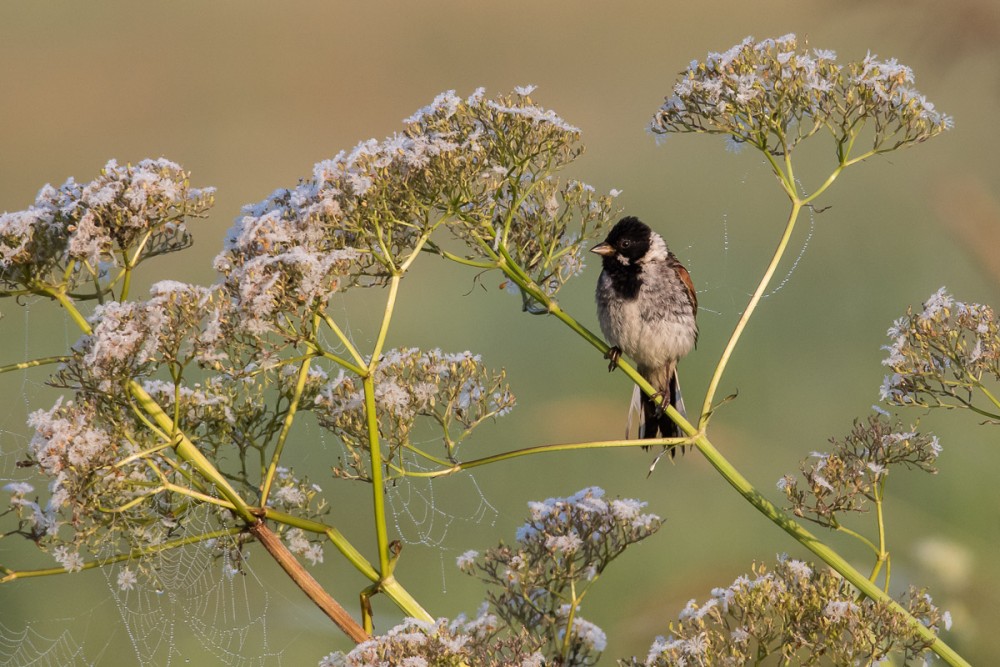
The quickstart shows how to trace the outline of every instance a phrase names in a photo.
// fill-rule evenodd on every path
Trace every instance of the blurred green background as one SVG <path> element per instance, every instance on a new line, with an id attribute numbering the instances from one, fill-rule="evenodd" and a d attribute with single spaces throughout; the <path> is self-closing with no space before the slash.
<path id="1" fill-rule="evenodd" d="M 720 394 L 740 393 L 713 421 L 713 441 L 749 479 L 778 501 L 774 481 L 870 411 L 883 376 L 881 345 L 890 322 L 944 284 L 960 299 L 1000 305 L 1000 188 L 996 108 L 1000 99 L 1000 4 L 992 0 L 839 2 L 434 2 L 405 3 L 318 2 L 4 3 L 0 10 L 0 211 L 25 209 L 43 183 L 93 179 L 107 160 L 166 156 L 192 171 L 192 184 L 219 188 L 211 218 L 192 224 L 196 247 L 146 264 L 142 288 L 164 277 L 211 284 L 211 261 L 239 208 L 309 175 L 313 164 L 370 137 L 382 138 L 442 90 L 508 92 L 516 85 L 537 84 L 533 98 L 583 129 L 587 152 L 569 172 L 601 190 L 622 189 L 621 205 L 660 231 L 690 270 L 699 289 L 701 339 L 681 369 L 688 405 L 697 407 L 720 351 L 781 230 L 787 209 L 776 184 L 752 150 L 732 156 L 717 137 L 675 136 L 658 146 L 644 128 L 686 63 L 752 35 L 761 38 L 795 32 L 812 47 L 834 49 L 842 62 L 874 52 L 912 66 L 919 90 L 956 121 L 954 130 L 924 145 L 850 168 L 820 203 L 831 208 L 800 223 L 779 279 L 805 249 L 788 281 L 761 305 L 728 369 Z M 622 450 L 600 453 L 522 458 L 428 486 L 401 486 L 391 497 L 400 516 L 394 530 L 408 542 L 396 575 L 434 615 L 474 612 L 484 592 L 454 567 L 455 555 L 511 539 L 528 502 L 598 484 L 613 495 L 643 498 L 667 523 L 658 535 L 628 552 L 609 570 L 582 610 L 610 636 L 605 660 L 644 653 L 684 604 L 782 552 L 807 558 L 797 544 L 757 514 L 694 452 L 646 477 L 649 455 Z M 554 320 L 523 315 L 494 275 L 482 277 L 427 257 L 406 280 L 391 344 L 477 351 L 489 365 L 506 367 L 520 407 L 467 442 L 463 457 L 535 444 L 613 438 L 621 433 L 630 388 L 621 374 L 608 376 L 603 359 Z M 890 479 L 887 512 L 894 584 L 925 583 L 956 622 L 947 639 L 975 664 L 995 664 L 1000 607 L 1000 431 L 965 413 L 910 413 L 902 417 L 939 434 L 944 448 L 938 476 L 904 472 Z M 152 663 L 224 663 L 308 665 L 346 642 L 260 552 L 251 548 L 250 572 L 233 598 L 245 617 L 264 619 L 241 628 L 256 641 L 204 640 L 191 625 L 241 623 L 207 604 L 153 600 L 147 639 L 161 637 L 162 646 L 144 651 Z M 74 664 L 134 664 L 137 632 L 112 598 L 103 574 L 91 572 L 0 587 L 0 632 L 6 639 L 28 626 L 41 652 L 51 639 L 65 642 Z M 340 449 L 332 439 L 308 429 L 296 443 L 296 468 L 331 491 L 333 522 L 372 558 L 367 489 L 344 489 L 328 475 Z M 78 336 L 52 304 L 33 300 L 23 310 L 9 300 L 0 305 L 0 364 L 60 352 Z M 26 443 L 25 414 L 53 403 L 42 372 L 0 376 L 0 464 L 4 481 L 23 478 L 14 465 Z M 360 341 L 369 337 L 384 294 L 373 290 L 334 301 L 335 313 Z M 352 611 L 363 583 L 329 547 L 317 575 Z M 594 262 L 560 296 L 567 309 L 596 331 L 592 292 L 599 266 Z M 0 562 L 15 567 L 48 566 L 52 561 L 8 540 L 0 541 Z M 800 170 L 807 191 L 832 164 L 825 145 Z M 864 570 L 867 556 L 850 542 L 832 540 Z M 226 588 L 194 593 L 224 603 Z M 397 619 L 382 602 L 381 631 Z"/>

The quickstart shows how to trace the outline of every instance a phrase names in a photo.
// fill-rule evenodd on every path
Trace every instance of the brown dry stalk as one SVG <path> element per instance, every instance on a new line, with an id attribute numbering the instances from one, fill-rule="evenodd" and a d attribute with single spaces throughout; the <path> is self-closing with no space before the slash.
<path id="1" fill-rule="evenodd" d="M 250 526 L 249 530 L 283 569 L 311 600 L 346 634 L 358 644 L 372 638 L 351 616 L 305 569 L 274 532 L 270 530 L 262 520 Z"/>

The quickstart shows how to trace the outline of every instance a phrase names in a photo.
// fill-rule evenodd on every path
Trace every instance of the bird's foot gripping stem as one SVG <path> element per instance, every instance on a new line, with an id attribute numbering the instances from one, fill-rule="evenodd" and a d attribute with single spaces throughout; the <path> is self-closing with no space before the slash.
<path id="1" fill-rule="evenodd" d="M 610 360 L 608 367 L 609 372 L 613 372 L 617 368 L 619 360 L 622 355 L 621 349 L 617 346 L 613 346 L 605 353 L 604 358 Z"/>

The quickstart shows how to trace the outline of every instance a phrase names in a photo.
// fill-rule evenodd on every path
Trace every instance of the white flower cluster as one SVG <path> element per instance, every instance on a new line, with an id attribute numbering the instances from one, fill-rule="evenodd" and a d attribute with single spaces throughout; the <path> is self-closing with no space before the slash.
<path id="1" fill-rule="evenodd" d="M 571 555 L 589 538 L 613 539 L 616 535 L 625 544 L 644 539 L 660 528 L 661 519 L 653 514 L 640 514 L 646 503 L 633 499 L 615 499 L 610 501 L 604 500 L 604 490 L 598 487 L 588 487 L 566 498 L 550 498 L 542 502 L 529 502 L 530 519 L 516 530 L 516 539 L 526 546 L 533 541 L 541 540 L 550 552 Z"/>
<path id="2" fill-rule="evenodd" d="M 633 667 L 688 667 L 707 664 L 730 667 L 762 663 L 769 656 L 776 656 L 783 664 L 881 664 L 892 655 L 903 656 L 904 662 L 925 654 L 929 643 L 918 636 L 906 618 L 885 604 L 858 597 L 857 592 L 844 580 L 830 570 L 816 571 L 809 564 L 780 555 L 773 571 L 756 564 L 750 576 L 739 576 L 729 587 L 713 589 L 711 598 L 701 605 L 692 600 L 683 609 L 676 623 L 670 623 L 670 635 L 657 637 L 645 658 L 619 663 Z M 947 614 L 940 613 L 926 594 L 920 591 L 910 591 L 900 604 L 934 631 L 949 622 Z"/>
<path id="3" fill-rule="evenodd" d="M 311 542 L 306 536 L 305 532 L 297 528 L 292 528 L 285 533 L 285 539 L 289 549 L 292 553 L 303 557 L 313 565 L 316 565 L 323 562 L 323 548 L 321 544 L 317 542 Z"/>
<path id="4" fill-rule="evenodd" d="M 111 446 L 111 437 L 104 429 L 93 427 L 96 415 L 87 405 L 83 407 L 67 404 L 60 398 L 50 410 L 37 410 L 29 416 L 28 424 L 35 432 L 29 445 L 29 452 L 45 474 L 54 478 L 53 483 L 55 488 L 60 488 L 63 474 L 78 475 L 113 462 L 116 448 Z M 56 497 L 57 503 L 64 498 L 60 495 Z"/>
<path id="5" fill-rule="evenodd" d="M 703 132 L 725 134 L 737 145 L 747 144 L 774 155 L 788 154 L 799 141 L 826 127 L 837 140 L 838 157 L 847 159 L 841 152 L 868 121 L 875 127 L 873 150 L 882 151 L 921 141 L 952 127 L 952 118 L 938 112 L 928 100 L 912 88 L 913 72 L 893 59 L 882 61 L 870 53 L 861 61 L 838 65 L 834 51 L 799 49 L 796 35 L 790 34 L 779 38 L 756 41 L 750 36 L 723 53 L 709 53 L 704 61 L 692 61 L 651 123 L 652 132 L 662 134 L 673 132 Z"/>
<path id="6" fill-rule="evenodd" d="M 224 347 L 227 343 L 220 326 L 227 303 L 218 287 L 209 288 L 172 281 L 162 281 L 151 286 L 149 299 L 144 301 L 110 302 L 98 306 L 89 320 L 93 333 L 82 337 L 74 347 L 74 357 L 69 365 L 72 378 L 82 383 L 96 383 L 100 391 L 109 391 L 112 386 L 153 371 L 157 364 L 172 362 L 183 365 L 193 362 L 208 366 L 227 357 Z"/>
<path id="7" fill-rule="evenodd" d="M 258 204 L 247 206 L 236 221 L 215 263 L 252 332 L 274 331 L 282 313 L 311 313 L 324 307 L 329 295 L 352 286 L 380 284 L 408 269 L 417 249 L 440 250 L 429 234 L 442 225 L 467 244 L 474 256 L 498 267 L 502 247 L 527 270 L 538 287 L 552 293 L 582 267 L 582 247 L 609 216 L 611 197 L 598 197 L 592 188 L 575 182 L 561 184 L 551 175 L 578 155 L 579 130 L 531 102 L 524 87 L 511 95 L 487 99 L 482 88 L 464 99 L 449 90 L 405 120 L 406 128 L 381 141 L 369 140 L 315 165 L 312 176 L 291 189 L 280 189 Z M 580 223 L 582 238 L 573 244 L 563 241 L 569 222 Z"/>
<path id="8" fill-rule="evenodd" d="M 379 142 L 373 139 L 315 165 L 312 176 L 294 188 L 277 190 L 264 201 L 244 208 L 215 263 L 241 307 L 252 330 L 259 332 L 271 329 L 276 314 L 297 308 L 322 309 L 330 295 L 353 285 L 377 282 L 400 270 L 421 235 L 428 231 L 433 210 L 446 204 L 440 199 L 444 180 L 460 177 L 457 171 L 475 163 L 474 156 L 482 150 L 478 142 L 481 131 L 465 127 L 452 120 L 460 107 L 480 101 L 481 91 L 465 102 L 449 90 L 408 120 L 408 129 Z"/>
<path id="9" fill-rule="evenodd" d="M 381 667 L 392 665 L 403 667 L 451 667 L 463 664 L 481 667 L 543 667 L 546 663 L 543 655 L 526 644 L 523 637 L 499 637 L 501 625 L 497 617 L 489 613 L 484 605 L 475 618 L 470 619 L 460 616 L 453 621 L 441 618 L 434 623 L 408 618 L 382 635 L 360 644 L 348 653 L 334 652 L 319 661 L 319 667 Z"/>
<path id="10" fill-rule="evenodd" d="M 568 497 L 529 503 L 530 519 L 516 531 L 516 544 L 509 546 L 502 544 L 480 556 L 477 552 L 466 552 L 456 561 L 463 572 L 478 576 L 491 586 L 490 600 L 497 615 L 513 628 L 534 636 L 549 658 L 568 665 L 593 665 L 607 646 L 603 630 L 578 616 L 579 603 L 604 569 L 630 545 L 651 535 L 660 527 L 661 519 L 655 515 L 642 513 L 645 503 L 632 499 L 606 500 L 602 489 L 590 486 Z M 568 628 L 571 635 L 569 641 L 564 641 Z M 574 609 L 565 600 L 574 600 Z"/>
<path id="11" fill-rule="evenodd" d="M 120 165 L 114 160 L 108 162 L 97 179 L 82 185 L 71 178 L 59 188 L 47 185 L 39 192 L 33 205 L 26 210 L 0 215 L 0 279 L 11 289 L 36 289 L 42 284 L 60 285 L 65 278 L 79 280 L 83 264 L 93 277 L 113 266 L 121 266 L 126 259 L 134 264 L 142 258 L 187 247 L 191 243 L 183 221 L 189 217 L 201 215 L 212 205 L 214 188 L 196 189 L 188 184 L 188 175 L 176 163 L 162 159 L 144 160 L 135 165 Z M 128 252 L 141 243 L 139 255 L 134 257 Z"/>
<path id="12" fill-rule="evenodd" d="M 919 313 L 909 309 L 905 317 L 897 319 L 886 333 L 892 342 L 883 348 L 889 355 L 881 362 L 893 372 L 884 377 L 880 392 L 881 400 L 897 405 L 914 405 L 926 407 L 972 408 L 982 415 L 1000 419 L 1000 406 L 987 384 L 989 380 L 1000 381 L 1000 327 L 993 309 L 984 305 L 958 301 L 942 287 L 928 298 Z"/>

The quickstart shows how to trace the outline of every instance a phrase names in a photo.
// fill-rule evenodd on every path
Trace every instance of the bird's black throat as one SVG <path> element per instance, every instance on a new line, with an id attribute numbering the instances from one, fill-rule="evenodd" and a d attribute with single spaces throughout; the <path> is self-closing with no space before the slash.
<path id="1" fill-rule="evenodd" d="M 642 285 L 641 266 L 633 263 L 625 264 L 615 257 L 603 257 L 602 263 L 604 271 L 611 281 L 611 285 L 618 297 L 630 301 L 636 299 Z"/>

